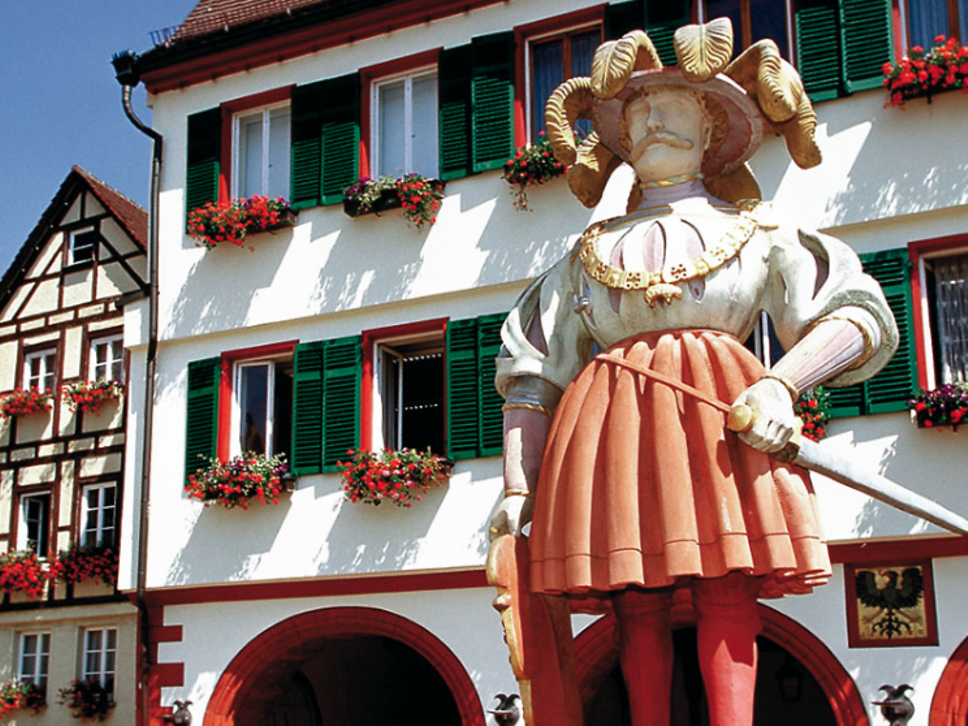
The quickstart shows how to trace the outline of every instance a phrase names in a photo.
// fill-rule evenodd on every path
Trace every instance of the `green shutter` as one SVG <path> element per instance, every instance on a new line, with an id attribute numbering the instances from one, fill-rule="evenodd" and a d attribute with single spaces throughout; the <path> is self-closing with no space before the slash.
<path id="1" fill-rule="evenodd" d="M 846 92 L 881 88 L 883 77 L 882 65 L 892 59 L 891 17 L 891 0 L 841 0 L 841 25 L 843 36 L 843 50 L 845 62 L 844 73 Z"/>
<path id="2" fill-rule="evenodd" d="M 631 0 L 626 2 L 613 3 L 606 6 L 604 12 L 604 32 L 606 40 L 617 40 L 628 32 L 645 28 L 645 3 L 641 0 Z"/>
<path id="3" fill-rule="evenodd" d="M 322 156 L 322 81 L 293 88 L 291 106 L 291 179 L 290 200 L 294 209 L 301 209 L 319 205 L 321 200 Z"/>
<path id="4" fill-rule="evenodd" d="M 504 32 L 475 38 L 472 42 L 473 76 L 471 82 L 473 172 L 479 172 L 500 168 L 514 152 L 514 37 L 512 32 Z"/>
<path id="5" fill-rule="evenodd" d="M 293 423 L 291 465 L 294 473 L 298 476 L 320 473 L 322 465 L 323 437 L 323 342 L 313 342 L 296 345 L 294 359 Z"/>
<path id="6" fill-rule="evenodd" d="M 219 196 L 221 135 L 221 108 L 215 108 L 190 115 L 188 121 L 187 165 L 185 193 L 186 216 L 195 209 L 209 202 L 218 200 Z"/>
<path id="7" fill-rule="evenodd" d="M 664 65 L 668 66 L 677 64 L 673 42 L 675 31 L 679 28 L 691 22 L 691 0 L 663 0 L 663 2 L 653 2 L 646 5 L 645 17 L 646 23 L 644 29 L 652 41 Z"/>
<path id="8" fill-rule="evenodd" d="M 322 461 L 323 471 L 336 471 L 335 464 L 346 457 L 347 449 L 359 447 L 360 423 L 360 404 L 362 344 L 360 335 L 324 341 L 323 346 L 322 391 L 323 444 Z"/>
<path id="9" fill-rule="evenodd" d="M 831 415 L 836 417 L 893 412 L 906 410 L 906 403 L 913 395 L 917 387 L 917 368 L 914 338 L 911 293 L 909 274 L 910 266 L 906 248 L 860 255 L 865 271 L 877 280 L 881 286 L 897 324 L 899 333 L 899 346 L 893 357 L 881 372 L 866 382 L 841 389 L 829 389 L 831 396 Z"/>
<path id="10" fill-rule="evenodd" d="M 842 91 L 842 60 L 840 16 L 837 0 L 798 0 L 795 13 L 795 24 L 798 68 L 806 90 L 813 102 L 836 98 Z"/>
<path id="11" fill-rule="evenodd" d="M 185 465 L 186 478 L 207 464 L 201 457 L 215 458 L 217 450 L 219 395 L 221 375 L 221 357 L 189 362 L 188 369 L 186 432 Z"/>
<path id="12" fill-rule="evenodd" d="M 472 57 L 470 44 L 456 48 L 441 50 L 438 63 L 439 101 L 439 178 L 444 181 L 468 176 L 471 172 L 471 124 L 470 119 L 471 97 L 471 77 Z"/>
<path id="13" fill-rule="evenodd" d="M 503 415 L 501 411 L 502 399 L 494 387 L 495 361 L 501 346 L 500 331 L 506 314 L 495 314 L 472 319 L 452 321 L 447 325 L 446 344 L 447 387 L 447 453 L 452 460 L 459 460 L 501 454 L 503 443 Z"/>
<path id="14" fill-rule="evenodd" d="M 358 72 L 322 82 L 322 115 L 321 119 L 322 163 L 321 199 L 323 204 L 342 203 L 343 197 L 342 190 L 356 181 L 359 175 L 360 115 L 360 80 Z"/>

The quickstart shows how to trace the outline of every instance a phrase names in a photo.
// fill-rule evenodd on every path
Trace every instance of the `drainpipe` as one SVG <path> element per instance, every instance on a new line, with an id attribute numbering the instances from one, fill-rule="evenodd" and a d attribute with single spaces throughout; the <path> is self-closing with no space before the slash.
<path id="1" fill-rule="evenodd" d="M 142 122 L 135 114 L 131 105 L 132 90 L 141 80 L 136 66 L 137 56 L 130 51 L 123 51 L 112 58 L 117 80 L 122 87 L 122 102 L 126 116 L 137 129 L 152 139 L 153 149 L 150 188 L 148 245 L 148 276 L 149 322 L 144 404 L 144 413 L 141 458 L 141 489 L 137 554 L 136 604 L 139 612 L 139 630 L 142 661 L 138 671 L 138 689 L 139 693 L 138 724 L 146 726 L 150 723 L 150 710 L 148 686 L 149 659 L 148 616 L 146 597 L 147 552 L 150 497 L 150 482 L 153 416 L 156 383 L 158 332 L 158 245 L 160 177 L 162 161 L 163 136 Z"/>

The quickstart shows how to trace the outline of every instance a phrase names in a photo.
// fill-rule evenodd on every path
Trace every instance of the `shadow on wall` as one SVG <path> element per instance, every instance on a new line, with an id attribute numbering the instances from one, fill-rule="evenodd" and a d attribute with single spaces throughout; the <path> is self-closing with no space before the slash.
<path id="1" fill-rule="evenodd" d="M 422 233 L 408 227 L 396 212 L 348 220 L 337 206 L 305 210 L 295 228 L 249 237 L 245 248 L 228 245 L 204 252 L 187 273 L 174 301 L 164 338 L 185 337 L 279 321 L 297 319 L 530 278 L 547 269 L 570 249 L 569 235 L 545 236 L 550 229 L 569 229 L 575 237 L 588 225 L 591 214 L 572 197 L 563 179 L 532 192 L 534 213 L 514 211 L 506 182 L 493 172 L 468 180 L 450 182 L 437 225 Z"/>

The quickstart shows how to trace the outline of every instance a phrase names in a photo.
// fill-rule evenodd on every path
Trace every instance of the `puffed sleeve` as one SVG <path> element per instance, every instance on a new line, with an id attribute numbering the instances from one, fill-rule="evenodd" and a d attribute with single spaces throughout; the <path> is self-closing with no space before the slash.
<path id="1" fill-rule="evenodd" d="M 795 236 L 775 229 L 769 257 L 770 278 L 764 307 L 773 320 L 779 340 L 788 351 L 818 323 L 826 318 L 846 319 L 858 326 L 864 333 L 869 350 L 860 364 L 845 371 L 825 383 L 834 387 L 847 386 L 870 378 L 885 366 L 897 348 L 898 334 L 895 320 L 877 280 L 863 272 L 859 258 L 851 248 L 836 238 L 821 233 L 799 230 Z"/>
<path id="2" fill-rule="evenodd" d="M 563 391 L 587 362 L 591 347 L 591 339 L 580 315 L 575 312 L 574 302 L 572 262 L 566 257 L 532 283 L 519 298 L 506 319 L 502 331 L 503 346 L 496 362 L 496 387 L 503 397 L 511 379 L 521 376 L 531 376 L 543 379 Z"/>

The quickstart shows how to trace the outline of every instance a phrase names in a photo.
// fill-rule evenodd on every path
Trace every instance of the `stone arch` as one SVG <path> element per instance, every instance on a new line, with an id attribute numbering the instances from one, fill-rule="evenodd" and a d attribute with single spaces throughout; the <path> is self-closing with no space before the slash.
<path id="1" fill-rule="evenodd" d="M 464 726 L 484 726 L 485 721 L 479 696 L 463 666 L 451 650 L 426 629 L 399 615 L 375 608 L 357 607 L 334 607 L 298 614 L 276 624 L 256 636 L 233 658 L 220 677 L 207 707 L 204 722 L 205 726 L 239 726 L 262 723 L 258 713 L 268 707 L 282 683 L 305 660 L 318 650 L 327 639 L 360 636 L 381 636 L 398 641 L 408 646 L 428 661 L 438 672 L 451 692 Z"/>
<path id="2" fill-rule="evenodd" d="M 768 607 L 760 604 L 759 612 L 763 625 L 762 635 L 785 649 L 798 660 L 816 679 L 827 698 L 839 726 L 870 726 L 865 704 L 853 680 L 826 645 L 808 630 L 792 619 Z M 588 701 L 601 679 L 615 666 L 614 616 L 610 615 L 597 620 L 576 638 L 576 671 L 583 701 Z M 686 627 L 696 624 L 693 615 L 673 612 L 675 627 Z M 963 668 L 962 685 L 968 685 L 968 664 Z M 931 726 L 950 726 L 954 721 L 935 724 L 932 719 Z M 968 657 L 968 645 L 964 654 Z"/>
<path id="3" fill-rule="evenodd" d="M 968 723 L 968 637 L 956 649 L 949 658 L 932 698 L 929 720 L 930 726 L 961 726 Z"/>

